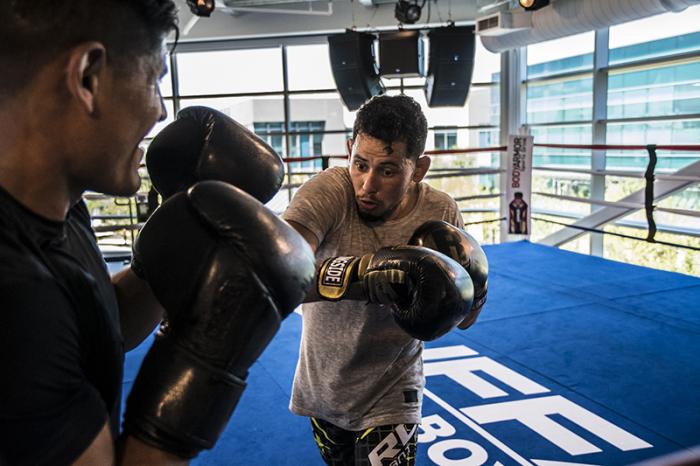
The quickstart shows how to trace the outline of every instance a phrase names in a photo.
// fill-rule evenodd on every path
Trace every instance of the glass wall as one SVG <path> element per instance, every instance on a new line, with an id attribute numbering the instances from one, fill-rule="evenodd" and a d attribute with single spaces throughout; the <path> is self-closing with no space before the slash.
<path id="1" fill-rule="evenodd" d="M 609 41 L 596 51 L 608 56 L 608 64 L 594 63 L 596 36 L 594 31 L 533 45 L 519 51 L 525 59 L 525 73 L 520 90 L 508 100 L 522 99 L 523 117 L 537 143 L 635 145 L 700 144 L 700 20 L 700 5 L 678 13 L 660 15 L 611 27 L 606 32 Z M 345 165 L 346 141 L 351 136 L 355 113 L 347 110 L 335 86 L 325 39 L 319 36 L 308 44 L 253 47 L 246 41 L 230 42 L 230 50 L 220 50 L 221 44 L 200 47 L 201 51 L 181 50 L 170 60 L 174 68 L 164 78 L 161 86 L 169 116 L 151 131 L 144 144 L 173 119 L 177 110 L 196 104 L 218 109 L 254 131 L 287 161 L 286 187 L 268 205 L 276 211 L 283 211 L 297 187 L 324 166 L 320 155 L 331 156 L 329 165 Z M 424 78 L 382 79 L 389 94 L 405 93 L 419 101 L 430 123 L 426 149 L 431 153 L 432 167 L 426 182 L 455 196 L 471 233 L 482 242 L 499 242 L 500 152 L 440 153 L 457 149 L 495 147 L 502 145 L 499 125 L 501 114 L 501 56 L 487 52 L 477 39 L 472 83 L 466 104 L 461 107 L 429 108 L 423 90 Z M 534 148 L 533 207 L 536 218 L 531 239 L 535 242 L 561 227 L 546 220 L 570 223 L 602 207 L 597 203 L 576 201 L 617 201 L 645 187 L 642 175 L 649 161 L 646 151 L 609 150 L 602 155 L 589 149 Z M 606 236 L 602 241 L 587 234 L 564 248 L 700 275 L 700 260 L 697 253 Z M 700 245 L 700 217 L 679 215 L 678 210 L 695 210 L 700 206 L 700 188 L 695 181 L 656 203 L 657 239 Z M 659 150 L 656 173 L 662 175 L 685 169 L 700 160 L 700 152 Z M 646 235 L 644 212 L 639 210 L 605 229 L 642 237 Z M 132 201 L 119 200 L 120 206 L 102 209 L 94 202 L 96 214 L 131 216 L 139 207 Z M 146 200 L 150 186 L 147 177 L 139 197 Z M 475 168 L 492 173 L 472 174 Z M 633 257 L 623 251 L 635 250 Z"/>
<path id="2" fill-rule="evenodd" d="M 537 143 L 634 145 L 700 145 L 700 5 L 678 13 L 664 14 L 611 27 L 608 31 L 607 50 L 597 50 L 609 60 L 598 69 L 594 67 L 595 32 L 591 32 L 527 47 L 527 75 L 523 83 L 526 106 L 526 120 Z M 602 165 L 594 159 L 591 150 L 542 148 L 537 146 L 534 154 L 533 203 L 540 220 L 533 223 L 532 240 L 536 241 L 561 228 L 546 220 L 570 223 L 602 207 L 591 202 L 575 202 L 563 196 L 596 201 L 618 201 L 644 188 L 643 174 L 650 160 L 646 150 L 608 150 L 603 154 Z M 598 252 L 608 258 L 700 275 L 700 253 L 605 235 L 601 250 L 595 251 L 589 234 L 562 247 L 582 252 Z M 666 212 L 663 208 L 693 210 L 700 206 L 698 184 L 692 182 L 672 195 L 656 201 L 657 240 L 700 246 L 700 217 Z M 659 150 L 656 174 L 672 174 L 700 160 L 699 152 Z M 604 226 L 604 230 L 645 238 L 647 225 L 644 209 L 635 211 L 613 225 Z M 607 81 L 594 92 L 594 76 L 602 77 Z M 594 118 L 593 102 L 603 102 L 604 108 L 598 110 L 598 119 Z M 630 177 L 606 175 L 604 170 L 629 173 Z M 593 171 L 602 179 L 602 190 L 595 187 Z M 594 93 L 606 92 L 602 97 Z"/>
<path id="3" fill-rule="evenodd" d="M 355 114 L 346 108 L 336 88 L 330 63 L 328 46 L 323 36 L 306 45 L 281 45 L 277 47 L 252 47 L 245 41 L 233 42 L 230 50 L 220 50 L 220 44 L 211 44 L 216 50 L 201 46 L 202 51 L 177 51 L 171 60 L 172 67 L 161 82 L 168 112 L 167 120 L 157 124 L 144 141 L 145 147 L 159 131 L 174 120 L 177 110 L 192 106 L 206 106 L 219 110 L 255 132 L 286 160 L 286 185 L 268 205 L 278 213 L 284 209 L 298 186 L 324 167 L 320 155 L 330 156 L 329 165 L 345 165 L 346 141 L 351 137 Z M 460 107 L 428 108 L 423 89 L 426 78 L 398 79 L 384 79 L 389 94 L 406 93 L 419 102 L 427 116 L 429 128 L 426 150 L 464 148 L 498 144 L 500 56 L 487 52 L 478 42 L 470 92 L 466 104 Z M 476 167 L 495 167 L 499 164 L 498 153 L 476 154 L 433 155 L 433 172 L 428 182 L 463 197 L 483 191 L 494 193 L 497 185 L 492 176 L 455 176 L 454 169 Z M 474 221 L 498 217 L 496 212 L 477 212 Z M 146 199 L 150 186 L 145 168 L 143 174 L 145 182 L 139 196 Z M 470 200 L 462 200 L 459 205 L 465 209 L 478 210 L 483 201 L 470 206 Z M 124 204 L 116 208 L 125 219 L 132 214 Z M 480 224 L 472 233 L 481 238 L 485 236 Z M 496 238 L 493 230 L 498 224 L 488 225 L 490 238 Z M 126 245 L 132 238 L 127 234 L 122 240 Z M 136 208 L 135 204 L 128 207 L 133 212 Z"/>

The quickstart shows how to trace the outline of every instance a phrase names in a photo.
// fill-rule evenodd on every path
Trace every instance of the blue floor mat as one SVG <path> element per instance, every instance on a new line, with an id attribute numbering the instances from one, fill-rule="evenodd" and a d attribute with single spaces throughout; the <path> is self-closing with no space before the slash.
<path id="1" fill-rule="evenodd" d="M 624 465 L 700 444 L 700 278 L 630 265 L 525 242 L 485 246 L 490 265 L 488 302 L 478 322 L 468 331 L 455 331 L 426 345 L 425 364 L 427 382 L 418 455 L 419 465 L 456 465 L 461 464 L 561 466 L 565 464 Z M 251 370 L 248 387 L 216 448 L 194 459 L 193 465 L 323 465 L 311 435 L 308 419 L 290 414 L 288 406 L 301 332 L 301 317 L 295 313 L 286 320 L 277 336 Z M 150 342 L 150 338 L 127 356 L 124 379 L 125 398 Z"/>

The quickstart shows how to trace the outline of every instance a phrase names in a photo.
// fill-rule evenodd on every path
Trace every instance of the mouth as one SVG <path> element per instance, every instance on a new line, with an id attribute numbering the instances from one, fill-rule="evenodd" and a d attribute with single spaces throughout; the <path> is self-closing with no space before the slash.
<path id="1" fill-rule="evenodd" d="M 357 203 L 361 210 L 368 211 L 374 210 L 374 209 L 378 207 L 379 203 L 378 202 L 371 199 L 363 198 L 357 198 Z"/>

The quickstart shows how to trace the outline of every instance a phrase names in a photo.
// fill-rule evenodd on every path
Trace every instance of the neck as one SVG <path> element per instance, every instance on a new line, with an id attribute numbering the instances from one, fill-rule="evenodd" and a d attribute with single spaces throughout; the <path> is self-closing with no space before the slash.
<path id="1" fill-rule="evenodd" d="M 417 201 L 418 197 L 418 193 L 419 187 L 418 183 L 411 181 L 408 189 L 403 199 L 396 208 L 393 212 L 386 220 L 394 220 L 399 219 L 407 215 L 414 207 Z"/>
<path id="2" fill-rule="evenodd" d="M 27 114 L 22 112 L 0 111 L 0 127 L 4 129 L 0 139 L 0 186 L 19 202 L 41 216 L 54 220 L 63 221 L 72 203 L 67 180 L 62 177 L 63 170 L 58 165 L 57 151 L 52 151 L 40 126 L 16 117 Z"/>

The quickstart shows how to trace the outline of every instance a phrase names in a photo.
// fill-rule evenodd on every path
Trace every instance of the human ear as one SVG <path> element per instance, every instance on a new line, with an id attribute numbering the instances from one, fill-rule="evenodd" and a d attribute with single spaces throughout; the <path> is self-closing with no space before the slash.
<path id="1" fill-rule="evenodd" d="M 431 164 L 431 159 L 427 156 L 420 156 L 417 160 L 415 169 L 412 178 L 413 182 L 419 182 L 423 179 L 427 172 Z"/>
<path id="2" fill-rule="evenodd" d="M 351 157 L 352 153 L 353 140 L 351 139 L 347 139 L 346 142 L 346 148 L 348 157 Z"/>
<path id="3" fill-rule="evenodd" d="M 103 45 L 98 42 L 83 42 L 69 51 L 66 78 L 66 85 L 69 93 L 88 114 L 94 114 L 96 107 L 96 98 L 98 94 L 100 79 L 106 66 L 106 51 Z"/>

